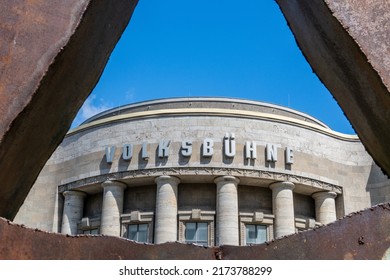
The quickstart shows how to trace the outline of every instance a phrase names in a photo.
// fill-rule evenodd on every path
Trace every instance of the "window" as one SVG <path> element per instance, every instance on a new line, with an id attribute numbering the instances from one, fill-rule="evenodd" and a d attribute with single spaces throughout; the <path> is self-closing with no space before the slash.
<path id="1" fill-rule="evenodd" d="M 154 212 L 141 212 L 137 210 L 129 213 L 125 213 L 121 215 L 121 236 L 128 239 L 142 243 L 153 243 L 153 220 Z"/>
<path id="2" fill-rule="evenodd" d="M 239 212 L 240 226 L 240 245 L 250 245 L 263 243 L 270 240 L 274 239 L 273 232 L 273 227 L 274 215 L 258 211 L 252 212 Z"/>
<path id="3" fill-rule="evenodd" d="M 246 224 L 246 245 L 258 244 L 263 243 L 267 241 L 267 226 L 263 225 L 251 224 Z"/>
<path id="4" fill-rule="evenodd" d="M 215 227 L 214 225 L 215 211 L 211 211 L 198 209 L 194 209 L 190 210 L 178 210 L 178 217 L 179 221 L 178 226 L 178 241 L 185 243 L 192 243 L 204 246 L 213 246 L 214 244 Z"/>
<path id="5" fill-rule="evenodd" d="M 185 224 L 185 242 L 190 243 L 194 243 L 199 245 L 208 246 L 208 223 L 202 222 L 188 222 L 186 223 Z"/>
<path id="6" fill-rule="evenodd" d="M 77 223 L 77 233 L 80 234 L 90 234 L 95 235 L 99 234 L 100 224 L 100 218 L 87 217 L 83 217 L 80 222 Z"/>
<path id="7" fill-rule="evenodd" d="M 99 229 L 97 228 L 93 228 L 95 229 L 87 229 L 82 231 L 82 234 L 88 234 L 95 235 L 99 234 Z"/>
<path id="8" fill-rule="evenodd" d="M 131 240 L 144 243 L 148 242 L 148 235 L 149 235 L 148 231 L 149 227 L 148 224 L 144 223 L 146 224 L 129 224 L 128 227 L 128 232 L 127 230 L 128 235 L 127 238 Z"/>

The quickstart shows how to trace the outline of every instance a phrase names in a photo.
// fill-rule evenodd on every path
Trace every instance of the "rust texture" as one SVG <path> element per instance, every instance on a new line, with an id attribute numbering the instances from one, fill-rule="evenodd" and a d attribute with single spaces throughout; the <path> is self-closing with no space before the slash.
<path id="1" fill-rule="evenodd" d="M 292 260 L 317 260 L 368 259 L 375 260 L 384 258 L 386 252 L 390 247 L 390 204 L 386 203 L 358 212 L 349 215 L 329 225 L 318 228 L 272 241 L 266 244 L 248 247 L 242 250 L 238 247 L 227 246 L 222 248 L 224 255 L 224 259 L 269 259 Z"/>
<path id="2" fill-rule="evenodd" d="M 167 243 L 159 245 L 153 245 L 139 244 L 123 238 L 104 236 L 69 236 L 60 234 L 43 232 L 43 231 L 26 228 L 20 225 L 14 224 L 0 217 L 0 259 L 32 259 L 36 260 L 41 259 L 45 260 L 54 259 L 79 260 L 89 259 L 98 260 L 104 259 L 108 260 L 133 259 L 214 259 L 217 252 L 215 248 L 206 248 L 192 245 L 175 243 Z"/>
<path id="3" fill-rule="evenodd" d="M 300 48 L 314 71 L 332 94 L 345 113 L 367 150 L 382 169 L 390 176 L 390 128 L 389 124 L 390 114 L 390 2 L 385 0 L 276 0 L 280 7 L 291 29 Z"/>
<path id="4" fill-rule="evenodd" d="M 85 0 L 17 1 L 0 0 L 0 116 L 0 216 L 13 219 L 44 164 L 62 140 L 69 128 L 78 110 L 97 82 L 102 72 L 110 54 L 128 23 L 138 0 L 119 0 L 113 1 Z"/>
<path id="5" fill-rule="evenodd" d="M 63 138 L 78 110 L 98 80 L 111 52 L 126 27 L 138 0 L 117 0 L 113 1 L 91 0 L 12 1 L 0 0 L 0 115 L 0 215 L 9 219 L 14 217 L 42 167 Z M 368 151 L 383 169 L 390 175 L 390 125 L 390 97 L 389 93 L 390 77 L 389 46 L 390 2 L 382 0 L 277 0 L 291 28 L 302 51 L 312 67 L 343 109 Z M 238 247 L 226 246 L 214 248 L 205 248 L 183 244 L 141 245 L 121 238 L 90 236 L 71 237 L 28 229 L 11 223 L 5 219 L 0 219 L 0 259 L 379 259 L 389 255 L 390 239 L 390 211 L 387 203 L 352 215 L 327 226 L 276 240 L 267 244 L 249 247 Z"/>
<path id="6" fill-rule="evenodd" d="M 23 226 L 14 224 L 4 219 L 0 219 L 0 259 L 92 259 L 96 260 L 107 259 L 117 260 L 122 259 L 195 259 L 203 260 L 262 259 L 302 260 L 331 259 L 382 259 L 387 257 L 386 252 L 390 246 L 390 204 L 382 204 L 350 215 L 329 225 L 275 240 L 271 242 L 259 245 L 246 247 L 232 246 L 226 246 L 206 248 L 198 246 L 178 243 L 170 243 L 155 245 L 138 244 L 122 238 L 103 236 L 87 236 L 83 235 L 74 237 L 25 228 Z"/>

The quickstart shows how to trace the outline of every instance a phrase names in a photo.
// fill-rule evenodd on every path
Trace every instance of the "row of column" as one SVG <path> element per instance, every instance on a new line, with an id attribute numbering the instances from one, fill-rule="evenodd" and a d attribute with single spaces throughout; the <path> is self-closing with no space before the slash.
<path id="1" fill-rule="evenodd" d="M 124 191 L 126 187 L 126 184 L 116 181 L 107 181 L 102 183 L 103 191 L 103 199 L 100 229 L 100 233 L 105 235 L 120 236 L 120 232 L 121 226 L 120 221 L 120 217 L 123 211 L 123 205 Z M 84 198 L 86 194 L 79 191 L 67 191 L 63 193 L 65 198 L 64 205 L 61 233 L 74 235 L 77 234 L 77 224 L 83 217 Z"/>
<path id="2" fill-rule="evenodd" d="M 272 200 L 274 219 L 274 237 L 276 238 L 295 233 L 295 223 L 293 195 L 294 184 L 290 182 L 275 182 L 269 186 L 272 191 Z M 316 221 L 323 224 L 327 224 L 336 220 L 336 212 L 335 199 L 337 195 L 335 192 L 327 191 L 320 191 L 312 195 L 315 201 L 315 205 Z"/>
<path id="3" fill-rule="evenodd" d="M 238 195 L 237 188 L 240 180 L 233 176 L 222 176 L 214 179 L 217 186 L 216 201 L 216 245 L 239 245 Z M 157 185 L 155 219 L 155 243 L 173 242 L 177 240 L 177 199 L 179 179 L 172 176 L 159 176 L 155 181 Z M 272 191 L 272 200 L 274 219 L 274 238 L 295 233 L 295 224 L 293 194 L 294 184 L 290 182 L 275 182 L 269 186 Z M 123 211 L 123 200 L 126 184 L 115 181 L 107 181 L 102 184 L 104 190 L 100 233 L 106 235 L 120 236 L 120 217 Z M 63 193 L 65 198 L 62 226 L 61 232 L 67 234 L 77 234 L 77 223 L 82 219 L 83 209 L 84 193 L 77 191 L 68 191 Z M 316 221 L 325 224 L 336 220 L 336 213 L 335 202 L 336 192 L 321 191 L 312 195 L 315 201 Z"/>

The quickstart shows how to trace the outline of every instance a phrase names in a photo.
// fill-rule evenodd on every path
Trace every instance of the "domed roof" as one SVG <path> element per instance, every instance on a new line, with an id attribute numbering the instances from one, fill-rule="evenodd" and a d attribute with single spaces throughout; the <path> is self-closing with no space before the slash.
<path id="1" fill-rule="evenodd" d="M 140 102 L 122 106 L 105 111 L 86 120 L 83 124 L 88 124 L 92 122 L 116 116 L 126 115 L 132 113 L 149 112 L 156 111 L 157 114 L 160 110 L 169 110 L 173 113 L 190 114 L 212 114 L 217 112 L 222 113 L 222 110 L 226 110 L 227 113 L 241 112 L 236 116 L 256 116 L 252 113 L 263 113 L 261 114 L 280 116 L 290 118 L 306 122 L 320 126 L 329 130 L 329 127 L 322 122 L 313 117 L 301 112 L 285 107 L 268 103 L 244 99 L 234 98 L 206 97 L 182 97 L 180 98 L 170 98 L 147 101 Z"/>

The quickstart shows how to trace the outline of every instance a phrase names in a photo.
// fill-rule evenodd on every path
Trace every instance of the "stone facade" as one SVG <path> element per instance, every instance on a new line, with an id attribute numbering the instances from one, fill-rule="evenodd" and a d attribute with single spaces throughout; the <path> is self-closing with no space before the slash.
<path id="1" fill-rule="evenodd" d="M 261 242 L 331 222 L 347 214 L 387 200 L 390 196 L 390 183 L 377 167 L 356 136 L 337 133 L 319 121 L 305 114 L 283 107 L 248 100 L 217 98 L 173 98 L 139 103 L 110 110 L 94 117 L 69 133 L 45 166 L 15 219 L 19 223 L 49 231 L 71 234 L 93 233 L 121 236 L 141 242 L 156 243 L 176 241 L 196 243 L 207 246 L 222 245 L 247 245 Z"/>

